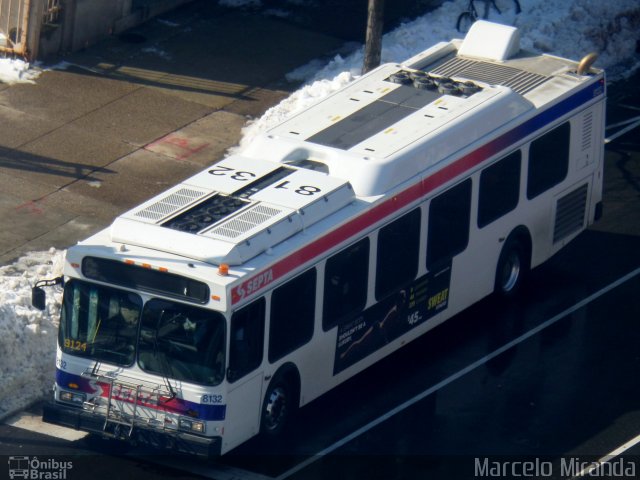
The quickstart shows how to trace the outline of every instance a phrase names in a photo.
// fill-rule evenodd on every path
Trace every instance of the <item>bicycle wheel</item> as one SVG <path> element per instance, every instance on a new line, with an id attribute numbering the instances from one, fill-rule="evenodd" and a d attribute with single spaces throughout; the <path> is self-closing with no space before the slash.
<path id="1" fill-rule="evenodd" d="M 459 15 L 456 24 L 456 29 L 461 33 L 467 33 L 471 26 L 476 20 L 475 16 L 471 12 L 467 11 Z"/>

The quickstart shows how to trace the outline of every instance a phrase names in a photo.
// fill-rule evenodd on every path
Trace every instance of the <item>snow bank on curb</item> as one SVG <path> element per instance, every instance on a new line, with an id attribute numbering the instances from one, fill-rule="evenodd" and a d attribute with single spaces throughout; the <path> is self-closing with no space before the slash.
<path id="1" fill-rule="evenodd" d="M 60 287 L 47 288 L 47 309 L 41 312 L 31 307 L 31 287 L 39 280 L 62 275 L 64 252 L 53 249 L 46 252 L 31 252 L 10 265 L 0 267 L 0 418 L 39 399 L 51 388 L 54 376 L 57 331 L 62 291 Z"/>
<path id="2" fill-rule="evenodd" d="M 39 77 L 41 71 L 31 68 L 29 63 L 19 59 L 4 58 L 0 58 L 0 83 L 12 84 L 19 83 L 35 83 L 35 79 Z"/>

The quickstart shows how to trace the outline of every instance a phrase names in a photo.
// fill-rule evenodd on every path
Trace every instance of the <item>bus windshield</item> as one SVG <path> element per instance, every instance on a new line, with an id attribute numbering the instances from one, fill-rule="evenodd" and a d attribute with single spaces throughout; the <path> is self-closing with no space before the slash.
<path id="1" fill-rule="evenodd" d="M 139 294 L 77 280 L 66 283 L 59 332 L 59 344 L 64 353 L 126 367 L 133 366 L 136 359 L 139 367 L 143 370 L 166 378 L 205 385 L 217 385 L 223 380 L 225 369 L 225 318 L 218 312 L 163 299 L 152 299 L 144 304 Z"/>
<path id="2" fill-rule="evenodd" d="M 154 299 L 147 302 L 144 309 L 140 334 L 138 364 L 143 370 L 170 378 L 209 386 L 218 384 L 224 379 L 225 365 L 225 321 L 222 315 L 213 311 L 161 299 Z"/>
<path id="3" fill-rule="evenodd" d="M 65 353 L 115 364 L 121 366 L 130 366 L 134 363 L 136 339 L 142 305 L 142 300 L 139 295 L 120 290 L 76 280 L 66 283 L 59 332 L 59 345 Z"/>

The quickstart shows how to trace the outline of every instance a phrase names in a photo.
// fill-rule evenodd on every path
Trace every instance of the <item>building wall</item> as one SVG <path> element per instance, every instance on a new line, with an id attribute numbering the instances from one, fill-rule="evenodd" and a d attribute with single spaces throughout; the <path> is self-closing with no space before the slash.
<path id="1" fill-rule="evenodd" d="M 111 35 L 118 34 L 139 24 L 146 20 L 192 0 L 61 0 L 61 13 L 55 25 L 37 25 L 37 18 L 42 18 L 43 0 L 30 0 L 36 4 L 31 6 L 34 11 L 32 16 L 34 24 L 29 27 L 39 39 L 31 49 L 31 57 L 41 59 L 59 53 L 81 50 Z M 33 30 L 40 30 L 36 34 Z"/>

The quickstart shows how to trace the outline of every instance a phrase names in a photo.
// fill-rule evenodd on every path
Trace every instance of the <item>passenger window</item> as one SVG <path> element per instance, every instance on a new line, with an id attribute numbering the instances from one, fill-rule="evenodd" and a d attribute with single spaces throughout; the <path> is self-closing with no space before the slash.
<path id="1" fill-rule="evenodd" d="M 481 173 L 479 190 L 478 227 L 481 228 L 515 209 L 518 203 L 520 182 L 521 164 L 521 152 L 518 150 L 488 167 Z"/>
<path id="2" fill-rule="evenodd" d="M 274 290 L 271 299 L 269 347 L 269 360 L 271 364 L 309 341 L 313 334 L 316 291 L 316 269 L 310 269 Z"/>
<path id="3" fill-rule="evenodd" d="M 327 331 L 351 315 L 362 310 L 366 304 L 369 254 L 369 239 L 365 238 L 336 254 L 327 260 L 325 270 L 323 309 L 323 329 Z"/>
<path id="4" fill-rule="evenodd" d="M 417 273 L 418 263 L 420 225 L 420 209 L 415 209 L 381 229 L 378 236 L 376 279 L 376 298 L 381 299 L 414 279 Z"/>
<path id="5" fill-rule="evenodd" d="M 429 209 L 427 252 L 427 270 L 433 270 L 438 264 L 449 260 L 466 249 L 469 239 L 470 210 L 471 206 L 471 180 L 468 179 L 434 198 L 431 202 Z"/>
<path id="6" fill-rule="evenodd" d="M 261 365 L 263 357 L 265 302 L 263 297 L 234 313 L 231 319 L 230 348 L 229 368 L 227 377 L 230 382 L 234 382 L 255 370 Z"/>
<path id="7" fill-rule="evenodd" d="M 527 187 L 527 198 L 532 199 L 548 190 L 563 181 L 568 173 L 570 138 L 570 124 L 567 122 L 531 142 L 529 153 L 529 161 Z"/>

